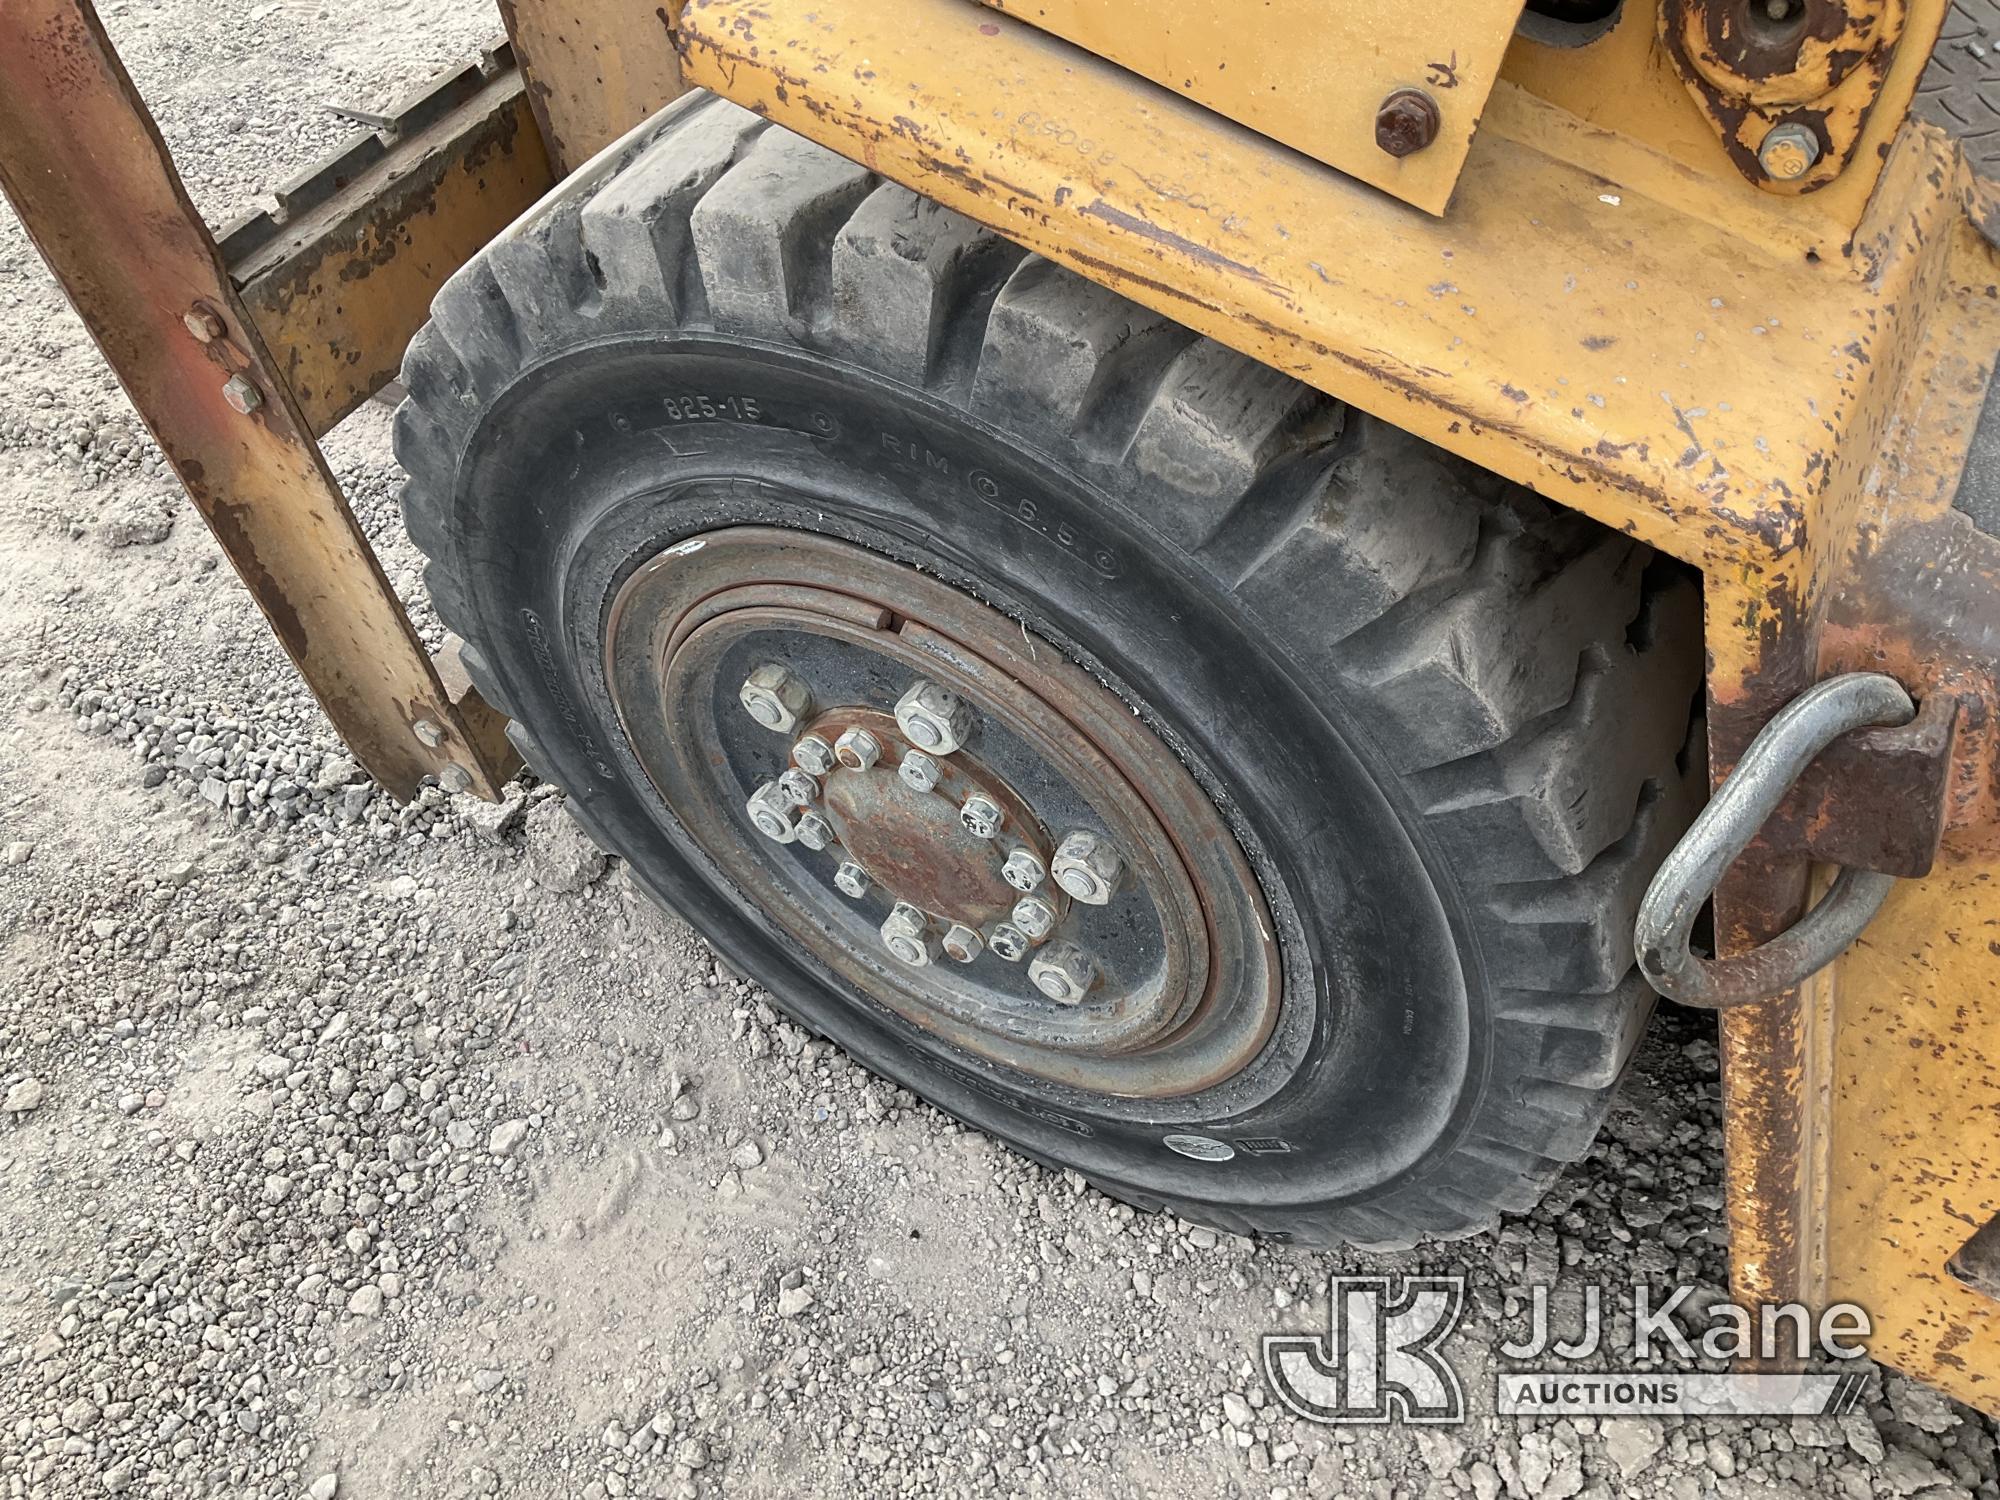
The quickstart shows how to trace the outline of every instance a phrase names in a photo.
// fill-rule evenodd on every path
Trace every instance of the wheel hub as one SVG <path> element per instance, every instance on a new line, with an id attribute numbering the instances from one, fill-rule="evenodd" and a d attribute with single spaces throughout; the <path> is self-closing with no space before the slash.
<path id="1" fill-rule="evenodd" d="M 685 542 L 633 574 L 614 603 L 606 639 L 607 674 L 632 746 L 676 820 L 785 935 L 907 1020 L 987 1059 L 1065 1082 L 1133 1097 L 1190 1092 L 1242 1068 L 1262 1045 L 1276 1017 L 1277 965 L 1257 887 L 1219 816 L 1176 758 L 1101 684 L 1007 618 L 936 581 L 849 545 L 803 534 L 743 528 Z"/>
<path id="2" fill-rule="evenodd" d="M 1034 840 L 1038 830 L 1022 799 L 965 753 L 950 758 L 938 783 L 925 791 L 905 780 L 897 769 L 911 746 L 903 742 L 893 718 L 868 708 L 831 710 L 820 719 L 821 731 L 865 727 L 888 752 L 866 771 L 838 765 L 824 780 L 821 796 L 840 848 L 894 899 L 919 908 L 947 926 L 956 922 L 980 932 L 1007 918 L 1019 893 L 1006 880 L 1002 869 L 1017 840 L 1036 857 L 1047 858 Z M 998 808 L 1010 842 L 973 832 L 961 812 L 975 796 Z"/>

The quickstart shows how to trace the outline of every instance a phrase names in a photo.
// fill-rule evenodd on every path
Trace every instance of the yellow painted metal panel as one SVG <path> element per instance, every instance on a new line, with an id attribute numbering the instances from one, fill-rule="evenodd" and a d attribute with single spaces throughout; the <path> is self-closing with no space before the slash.
<path id="1" fill-rule="evenodd" d="M 1900 884 L 1882 914 L 1841 963 L 1833 1084 L 1838 1102 L 1833 1125 L 1827 1212 L 1831 1282 L 1836 1293 L 1865 1307 L 1879 1331 L 1870 1352 L 1989 1412 L 2000 1406 L 2000 1305 L 1949 1276 L 1945 1264 L 1978 1228 L 2000 1213 L 2000 902 L 2000 861 L 1942 869 L 1924 881 Z"/>
<path id="2" fill-rule="evenodd" d="M 1884 418 L 1869 387 L 1906 312 L 1897 299 L 1923 271 L 1925 248 L 1904 231 L 1902 205 L 1888 201 L 1865 277 L 1846 261 L 1806 260 L 1689 218 L 1665 197 L 1617 185 L 1561 159 L 1549 144 L 1577 128 L 1565 115 L 1502 85 L 1447 220 L 1429 218 L 1064 44 L 962 5 L 910 0 L 846 8 L 836 24 L 779 24 L 754 0 L 692 0 L 681 19 L 691 77 L 1211 336 L 1719 574 L 1723 591 L 1756 595 L 1772 574 L 1799 567 L 1824 507 L 1848 499 Z M 1089 153 L 1050 120 L 1089 128 Z"/>
<path id="3" fill-rule="evenodd" d="M 1502 63 L 1501 78 L 1558 105 L 1594 131 L 1613 175 L 1624 178 L 1626 165 L 1641 153 L 1657 156 L 1713 201 L 1709 212 L 1754 216 L 1759 199 L 1790 210 L 1800 238 L 1839 243 L 1841 231 L 1862 221 L 1887 156 L 1910 105 L 1951 0 L 1908 0 L 1900 38 L 1865 117 L 1840 132 L 1854 138 L 1851 153 L 1797 184 L 1780 184 L 1745 172 L 1733 161 L 1715 122 L 1699 106 L 1660 48 L 1659 0 L 1626 0 L 1614 24 L 1579 45 L 1554 45 L 1545 38 L 1562 35 L 1563 27 L 1522 26 Z M 1850 100 L 1843 106 L 1850 115 L 1858 106 Z"/>
<path id="4" fill-rule="evenodd" d="M 1431 213 L 1445 211 L 1522 7 L 1521 0 L 1458 0 L 1444 17 L 1436 6 L 1329 3 L 1325 0 L 1265 0 L 1248 12 L 1231 5 L 1185 5 L 1166 0 L 981 0 L 1026 22 L 1057 35 Z M 1438 111 L 1437 133 L 1430 145 L 1398 159 L 1376 143 L 1376 118 L 1386 98 L 1402 88 L 1422 91 Z M 1091 133 L 1091 126 L 1051 98 L 1046 117 L 1053 128 Z"/>

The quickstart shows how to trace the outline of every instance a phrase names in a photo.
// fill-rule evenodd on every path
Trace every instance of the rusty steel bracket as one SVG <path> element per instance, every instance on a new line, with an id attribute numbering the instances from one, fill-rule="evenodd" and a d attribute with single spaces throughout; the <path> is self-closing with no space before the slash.
<path id="1" fill-rule="evenodd" d="M 1934 693 L 1923 700 L 1914 719 L 1902 726 L 1860 728 L 1836 739 L 1801 775 L 1792 792 L 1763 826 L 1761 841 L 1772 849 L 1840 867 L 1921 879 L 1934 868 L 1945 830 L 1948 792 L 1965 701 L 1950 693 Z"/>
<path id="2" fill-rule="evenodd" d="M 1851 160 L 1907 26 L 1910 0 L 1739 0 L 1661 0 L 1657 19 L 1662 48 L 1743 177 L 1768 191 L 1809 193 L 1833 181 Z"/>
<path id="3" fill-rule="evenodd" d="M 0 4 L 0 184 L 183 484 L 353 755 L 394 795 L 408 798 L 428 775 L 456 789 L 496 796 L 514 761 L 503 739 L 480 730 L 447 692 L 337 485 L 294 396 L 228 275 L 216 242 L 192 204 L 160 135 L 88 0 L 7 0 Z"/>
<path id="4" fill-rule="evenodd" d="M 1657 991 L 1684 1004 L 1717 1009 L 1753 1004 L 1798 987 L 1838 958 L 1881 908 L 1896 876 L 1842 867 L 1821 900 L 1791 926 L 1747 952 L 1724 958 L 1703 958 L 1691 951 L 1691 934 L 1696 919 L 1732 865 L 1749 849 L 1803 772 L 1841 737 L 1866 726 L 1906 726 L 1916 715 L 1910 696 L 1894 679 L 1878 673 L 1849 673 L 1818 683 L 1789 704 L 1765 725 L 1656 873 L 1642 901 L 1633 933 L 1640 970 Z"/>
<path id="5" fill-rule="evenodd" d="M 221 251 L 242 297 L 314 431 L 322 434 L 394 378 L 408 342 L 427 319 L 432 299 L 450 275 L 551 188 L 556 181 L 509 45 L 502 39 L 478 62 L 444 74 L 382 117 L 379 129 L 355 134 L 333 154 L 276 191 L 277 208 L 241 219 L 219 235 Z"/>

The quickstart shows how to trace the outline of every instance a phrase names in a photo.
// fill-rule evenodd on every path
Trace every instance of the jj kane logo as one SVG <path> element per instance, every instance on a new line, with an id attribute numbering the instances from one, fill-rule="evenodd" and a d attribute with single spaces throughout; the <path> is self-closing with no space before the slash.
<path id="1" fill-rule="evenodd" d="M 1853 1304 L 1834 1304 L 1815 1317 L 1799 1303 L 1743 1307 L 1719 1301 L 1695 1305 L 1692 1288 L 1630 1287 L 1630 1348 L 1615 1348 L 1605 1337 L 1603 1288 L 1583 1286 L 1575 1337 L 1554 1337 L 1548 1287 L 1532 1287 L 1527 1335 L 1498 1344 L 1503 1360 L 1536 1363 L 1498 1374 L 1495 1407 L 1500 1414 L 1639 1415 L 1823 1415 L 1853 1409 L 1866 1378 L 1854 1372 L 1797 1371 L 1814 1362 L 1851 1360 L 1864 1353 L 1870 1320 Z M 1333 1277 L 1329 1280 L 1326 1334 L 1267 1334 L 1260 1343 L 1267 1384 L 1285 1407 L 1303 1418 L 1322 1423 L 1460 1423 L 1466 1417 L 1463 1386 L 1444 1349 L 1465 1311 L 1463 1277 Z M 1730 1371 L 1674 1368 L 1674 1361 L 1754 1361 L 1762 1367 Z M 1602 1351 L 1625 1368 L 1587 1370 L 1581 1363 Z M 1683 1328 L 1680 1318 L 1705 1318 L 1704 1330 Z"/>

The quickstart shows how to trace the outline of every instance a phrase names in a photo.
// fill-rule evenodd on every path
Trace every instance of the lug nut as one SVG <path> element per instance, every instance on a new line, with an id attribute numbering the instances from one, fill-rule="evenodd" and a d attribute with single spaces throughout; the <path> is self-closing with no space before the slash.
<path id="1" fill-rule="evenodd" d="M 1046 870 L 1041 859 L 1030 849 L 1018 846 L 1008 854 L 1002 866 L 1002 876 L 1009 885 L 1020 891 L 1029 892 L 1037 888 L 1046 877 Z"/>
<path id="2" fill-rule="evenodd" d="M 764 835 L 781 844 L 789 844 L 797 838 L 797 831 L 793 818 L 793 804 L 775 781 L 765 781 L 748 799 L 746 809 L 753 824 Z"/>
<path id="3" fill-rule="evenodd" d="M 840 735 L 834 746 L 834 755 L 842 766 L 855 771 L 868 771 L 880 760 L 881 746 L 875 736 L 865 729 L 851 728 Z"/>
<path id="4" fill-rule="evenodd" d="M 836 833 L 830 822 L 816 811 L 808 810 L 800 814 L 796 823 L 796 838 L 799 843 L 815 851 L 822 851 L 836 841 Z"/>
<path id="5" fill-rule="evenodd" d="M 787 668 L 777 663 L 766 663 L 753 670 L 740 689 L 739 700 L 755 721 L 767 729 L 789 734 L 811 710 L 811 693 L 806 683 Z"/>
<path id="6" fill-rule="evenodd" d="M 1029 965 L 1029 976 L 1036 989 L 1048 999 L 1064 1005 L 1079 1005 L 1098 977 L 1095 963 L 1077 944 L 1063 941 L 1050 944 L 1036 955 Z"/>
<path id="7" fill-rule="evenodd" d="M 1758 154 L 1759 164 L 1767 176 L 1777 181 L 1794 181 L 1806 175 L 1818 161 L 1821 151 L 1819 138 L 1812 128 L 1802 123 L 1794 121 L 1780 123 L 1767 132 L 1760 143 Z"/>
<path id="8" fill-rule="evenodd" d="M 1073 898 L 1090 905 L 1107 905 L 1119 884 L 1123 868 L 1121 859 L 1108 840 L 1091 832 L 1079 830 L 1066 835 L 1059 845 L 1051 864 L 1051 873 L 1056 883 Z"/>
<path id="9" fill-rule="evenodd" d="M 898 768 L 898 774 L 905 784 L 918 791 L 931 791 L 937 786 L 941 771 L 936 761 L 922 751 L 911 750 L 906 752 Z"/>
<path id="10" fill-rule="evenodd" d="M 995 956 L 1009 962 L 1018 962 L 1028 953 L 1032 945 L 1026 935 L 1010 923 L 1002 922 L 993 926 L 987 936 L 987 945 Z"/>
<path id="11" fill-rule="evenodd" d="M 1052 905 L 1040 896 L 1031 895 L 1020 898 L 1010 913 L 1012 924 L 1032 941 L 1038 941 L 1047 936 L 1055 926 L 1057 914 Z"/>
<path id="12" fill-rule="evenodd" d="M 835 885 L 842 893 L 853 899 L 860 900 L 867 894 L 871 884 L 870 878 L 861 865 L 850 859 L 839 864 L 834 876 Z"/>
<path id="13" fill-rule="evenodd" d="M 977 931 L 961 923 L 954 923 L 945 934 L 942 943 L 944 954 L 957 963 L 968 964 L 974 961 L 984 949 L 984 943 Z"/>
<path id="14" fill-rule="evenodd" d="M 797 806 L 806 807 L 818 799 L 820 789 L 816 780 L 801 769 L 791 768 L 781 774 L 777 782 L 779 789 Z"/>
<path id="15" fill-rule="evenodd" d="M 912 967 L 925 967 L 935 961 L 940 952 L 940 946 L 926 915 L 916 907 L 898 902 L 882 925 L 881 934 L 886 948 L 895 959 Z"/>
<path id="16" fill-rule="evenodd" d="M 792 753 L 796 765 L 811 776 L 822 777 L 831 773 L 836 763 L 834 747 L 818 734 L 808 734 L 795 743 Z"/>
<path id="17" fill-rule="evenodd" d="M 933 755 L 949 755 L 961 747 L 970 733 L 972 718 L 971 708 L 950 691 L 924 680 L 918 680 L 896 704 L 895 716 L 899 726 L 914 746 Z"/>
<path id="18" fill-rule="evenodd" d="M 985 795 L 976 792 L 967 796 L 960 810 L 960 818 L 964 827 L 977 838 L 990 839 L 996 836 L 1004 818 L 1004 813 L 997 803 Z"/>

